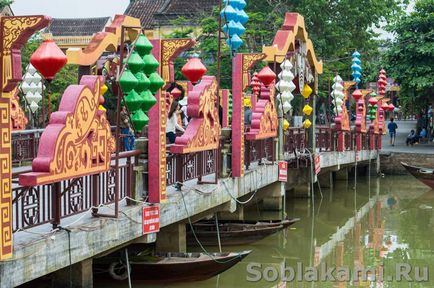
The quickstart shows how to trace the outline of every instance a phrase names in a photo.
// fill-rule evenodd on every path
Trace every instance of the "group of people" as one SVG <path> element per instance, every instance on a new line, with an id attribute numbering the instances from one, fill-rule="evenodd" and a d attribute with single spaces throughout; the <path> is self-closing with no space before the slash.
<path id="1" fill-rule="evenodd" d="M 421 139 L 425 139 L 428 137 L 428 133 L 425 127 L 424 127 L 420 130 L 419 135 L 413 128 L 407 136 L 406 140 L 406 144 L 407 146 L 411 145 L 412 146 L 415 144 L 419 143 Z M 392 117 L 389 122 L 388 127 L 390 138 L 390 145 L 394 147 L 396 136 L 396 130 L 398 129 L 398 125 L 394 122 L 394 118 Z"/>

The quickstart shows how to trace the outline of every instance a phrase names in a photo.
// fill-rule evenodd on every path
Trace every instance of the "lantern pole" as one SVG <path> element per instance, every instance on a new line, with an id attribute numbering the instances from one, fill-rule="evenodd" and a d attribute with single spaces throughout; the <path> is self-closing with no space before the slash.
<path id="1" fill-rule="evenodd" d="M 217 111 L 217 115 L 220 115 L 220 91 L 221 69 L 221 39 L 222 21 L 222 17 L 218 13 L 218 39 L 217 60 L 217 93 L 217 101 L 216 105 Z M 216 155 L 217 153 L 215 160 L 216 160 L 215 167 L 216 165 L 215 178 L 215 183 L 218 183 L 219 165 L 220 156 L 221 152 L 220 142 L 220 138 L 219 136 L 218 150 L 217 148 Z M 219 13 L 222 9 L 222 2 L 224 1 L 219 1 Z M 222 125 L 222 122 L 218 124 Z M 220 118 L 219 116 L 219 120 L 220 122 Z"/>

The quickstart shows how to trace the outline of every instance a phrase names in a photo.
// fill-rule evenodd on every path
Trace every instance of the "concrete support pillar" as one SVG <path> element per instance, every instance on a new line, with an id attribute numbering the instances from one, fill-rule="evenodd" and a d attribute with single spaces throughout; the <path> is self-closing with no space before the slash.
<path id="1" fill-rule="evenodd" d="M 293 196 L 297 198 L 300 197 L 311 197 L 311 183 L 307 182 L 299 184 L 293 188 Z"/>
<path id="2" fill-rule="evenodd" d="M 93 276 L 92 263 L 92 259 L 90 258 L 77 263 L 72 265 L 71 269 L 67 267 L 54 272 L 53 275 L 53 283 L 54 287 L 69 287 L 70 281 L 72 281 L 72 287 L 82 288 L 93 287 Z"/>
<path id="3" fill-rule="evenodd" d="M 244 206 L 240 204 L 237 203 L 236 206 L 236 210 L 233 212 L 227 211 L 223 211 L 218 213 L 218 219 L 221 220 L 244 220 Z"/>
<path id="4" fill-rule="evenodd" d="M 265 210 L 275 211 L 279 211 L 283 209 L 283 204 L 282 199 L 285 192 L 284 183 L 280 182 L 275 182 L 275 183 L 268 185 L 265 187 L 259 190 L 260 195 L 264 195 L 263 200 L 263 204 L 262 208 Z"/>
<path id="5" fill-rule="evenodd" d="M 161 229 L 158 235 L 156 243 L 156 247 L 157 251 L 162 252 L 186 252 L 186 227 L 185 223 L 178 223 L 180 222 L 167 226 Z"/>
<path id="6" fill-rule="evenodd" d="M 333 187 L 333 176 L 332 172 L 326 172 L 318 175 L 318 180 L 321 188 L 328 188 L 332 189 Z"/>
<path id="7" fill-rule="evenodd" d="M 348 179 L 348 169 L 349 171 L 348 167 L 344 167 L 342 168 L 338 171 L 335 172 L 335 179 L 339 181 L 347 181 Z"/>

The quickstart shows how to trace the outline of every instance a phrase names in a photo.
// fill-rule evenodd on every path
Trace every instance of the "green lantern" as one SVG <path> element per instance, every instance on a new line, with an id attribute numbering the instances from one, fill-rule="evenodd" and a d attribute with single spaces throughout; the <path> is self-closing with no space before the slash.
<path id="1" fill-rule="evenodd" d="M 158 73 L 154 72 L 155 73 L 150 74 L 149 78 L 150 82 L 150 88 L 149 86 L 150 91 L 154 94 L 163 86 L 165 82 L 160 76 Z"/>
<path id="2" fill-rule="evenodd" d="M 159 63 L 152 54 L 148 54 L 143 57 L 144 66 L 143 71 L 149 76 L 154 72 L 155 72 L 159 65 Z"/>
<path id="3" fill-rule="evenodd" d="M 135 111 L 139 109 L 143 105 L 144 101 L 143 97 L 141 96 L 133 89 L 134 90 L 131 90 L 125 98 L 125 102 L 130 112 L 131 111 Z"/>
<path id="4" fill-rule="evenodd" d="M 138 82 L 138 86 L 134 89 L 139 93 L 148 89 L 150 85 L 150 81 L 146 75 L 142 72 L 139 72 L 135 74 L 136 79 L 137 78 Z"/>
<path id="5" fill-rule="evenodd" d="M 144 100 L 142 107 L 143 110 L 147 112 L 150 108 L 156 104 L 157 100 L 153 95 L 151 91 L 147 90 L 143 92 L 142 91 L 141 95 Z"/>
<path id="6" fill-rule="evenodd" d="M 228 102 L 229 100 L 228 109 L 228 113 L 231 118 L 232 116 L 232 94 L 229 94 L 229 98 Z"/>
<path id="7" fill-rule="evenodd" d="M 130 70 L 127 69 L 126 68 L 120 78 L 119 83 L 121 88 L 124 93 L 128 93 L 136 87 L 138 83 L 138 81 L 134 75 Z"/>
<path id="8" fill-rule="evenodd" d="M 136 131 L 142 131 L 143 127 L 148 124 L 149 120 L 148 116 L 143 112 L 144 111 L 140 109 L 136 111 L 132 117 L 132 121 Z"/>
<path id="9" fill-rule="evenodd" d="M 128 64 L 128 68 L 134 73 L 136 73 L 142 70 L 145 65 L 144 61 L 143 60 L 137 52 L 133 51 L 130 56 L 127 63 Z"/>
<path id="10" fill-rule="evenodd" d="M 135 44 L 135 49 L 142 57 L 145 55 L 150 53 L 153 47 L 153 46 L 150 41 L 149 41 L 145 35 L 141 34 L 138 38 Z"/>

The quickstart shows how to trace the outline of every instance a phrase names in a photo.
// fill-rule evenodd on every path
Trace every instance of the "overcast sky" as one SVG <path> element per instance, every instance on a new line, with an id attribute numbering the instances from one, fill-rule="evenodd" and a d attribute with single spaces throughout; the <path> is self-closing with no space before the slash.
<path id="1" fill-rule="evenodd" d="M 14 3 L 11 5 L 14 15 L 44 15 L 51 16 L 55 18 L 76 18 L 99 17 L 109 16 L 113 18 L 114 14 L 123 14 L 130 0 L 74 0 L 70 1 L 62 0 L 14 0 Z"/>

